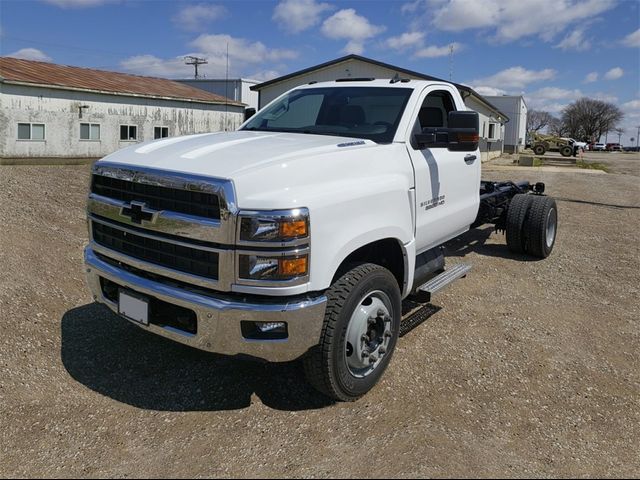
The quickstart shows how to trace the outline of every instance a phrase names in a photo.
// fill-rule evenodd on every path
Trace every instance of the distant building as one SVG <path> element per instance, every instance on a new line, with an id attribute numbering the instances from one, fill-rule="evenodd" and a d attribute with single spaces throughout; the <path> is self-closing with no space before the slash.
<path id="1" fill-rule="evenodd" d="M 0 57 L 0 158 L 49 157 L 94 158 L 103 156 L 133 143 L 171 136 L 235 129 L 243 122 L 244 104 L 180 83 L 165 79 L 139 76 L 4 57 Z"/>
<path id="2" fill-rule="evenodd" d="M 512 96 L 504 95 L 502 96 L 485 96 L 486 99 L 495 105 L 509 117 L 510 121 L 505 125 L 504 144 L 504 151 L 508 153 L 520 153 L 525 147 L 527 130 L 526 130 L 528 110 L 523 96 Z"/>
<path id="3" fill-rule="evenodd" d="M 258 92 L 251 90 L 251 87 L 260 83 L 260 81 L 242 78 L 236 79 L 181 79 L 175 81 L 188 85 L 225 97 L 238 102 L 243 103 L 250 107 L 258 109 Z"/>
<path id="4" fill-rule="evenodd" d="M 420 80 L 447 81 L 441 79 L 357 55 L 352 54 L 255 85 L 251 89 L 259 93 L 259 107 L 261 108 L 285 92 L 297 86 L 307 84 L 312 81 L 323 82 L 349 77 L 358 78 L 366 77 L 379 78 L 392 78 L 397 74 L 401 77 Z M 504 124 L 509 121 L 509 117 L 479 94 L 469 87 L 459 84 L 454 84 L 460 92 L 467 107 L 479 113 L 480 119 L 480 148 L 483 161 L 500 155 L 503 150 L 503 144 Z"/>

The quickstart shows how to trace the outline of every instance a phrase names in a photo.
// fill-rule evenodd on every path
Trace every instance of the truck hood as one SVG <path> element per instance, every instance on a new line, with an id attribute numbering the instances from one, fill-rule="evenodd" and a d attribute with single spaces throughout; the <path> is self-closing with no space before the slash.
<path id="1" fill-rule="evenodd" d="M 295 160 L 306 159 L 319 155 L 349 151 L 365 148 L 374 148 L 378 146 L 375 142 L 355 138 L 292 133 L 249 131 L 236 131 L 191 135 L 147 142 L 122 149 L 102 159 L 115 163 L 156 168 L 164 170 L 223 178 L 234 179 L 246 174 Z"/>

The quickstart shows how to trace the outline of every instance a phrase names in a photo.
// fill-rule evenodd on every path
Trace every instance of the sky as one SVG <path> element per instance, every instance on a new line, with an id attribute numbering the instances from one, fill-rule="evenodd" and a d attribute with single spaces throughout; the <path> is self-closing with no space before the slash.
<path id="1" fill-rule="evenodd" d="M 333 0 L 230 1 L 148 0 L 0 0 L 0 55 L 145 75 L 173 78 L 192 78 L 194 67 L 183 64 L 186 54 L 206 58 L 209 64 L 200 66 L 200 74 L 210 78 L 225 78 L 227 66 L 227 47 L 229 76 L 267 80 L 352 53 L 471 86 L 483 95 L 523 94 L 529 109 L 545 110 L 558 116 L 563 107 L 584 96 L 615 103 L 624 112 L 622 144 L 629 145 L 640 127 L 640 0 Z M 617 141 L 617 135 L 610 134 L 609 141 Z"/>

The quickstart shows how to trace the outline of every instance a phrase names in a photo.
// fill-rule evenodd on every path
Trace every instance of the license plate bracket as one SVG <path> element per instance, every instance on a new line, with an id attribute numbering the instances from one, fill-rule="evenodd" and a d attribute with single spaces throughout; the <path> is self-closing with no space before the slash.
<path id="1" fill-rule="evenodd" d="M 149 299 L 144 296 L 128 290 L 120 289 L 119 293 L 118 310 L 119 314 L 135 322 L 148 326 L 149 322 Z"/>

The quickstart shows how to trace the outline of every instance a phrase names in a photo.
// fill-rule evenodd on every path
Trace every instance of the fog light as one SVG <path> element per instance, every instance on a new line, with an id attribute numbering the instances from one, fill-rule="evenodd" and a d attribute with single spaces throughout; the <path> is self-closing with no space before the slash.
<path id="1" fill-rule="evenodd" d="M 256 322 L 256 326 L 262 333 L 279 331 L 283 333 L 286 329 L 286 324 L 283 322 L 267 322 L 269 323 Z"/>
<path id="2" fill-rule="evenodd" d="M 269 340 L 286 340 L 288 337 L 288 330 L 286 322 L 263 322 L 241 321 L 241 328 L 242 336 L 248 340 L 264 341 Z"/>

